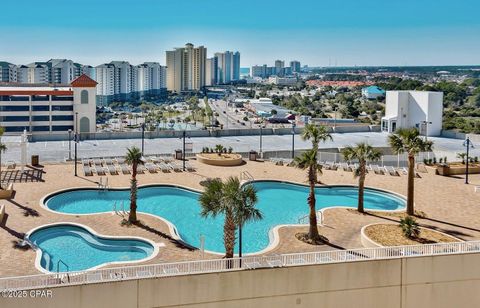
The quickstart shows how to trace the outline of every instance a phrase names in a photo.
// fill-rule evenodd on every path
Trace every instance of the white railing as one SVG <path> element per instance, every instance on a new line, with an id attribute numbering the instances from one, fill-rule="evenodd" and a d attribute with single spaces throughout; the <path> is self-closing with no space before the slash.
<path id="1" fill-rule="evenodd" d="M 0 278 L 0 290 L 18 290 L 46 288 L 70 285 L 74 285 L 146 278 L 156 278 L 181 275 L 234 271 L 250 269 L 333 263 L 412 257 L 470 253 L 480 253 L 480 241 L 463 242 L 404 246 L 369 248 L 286 254 L 281 255 L 249 256 L 240 258 L 204 260 L 124 267 L 110 268 L 96 270 L 51 274 L 44 274 L 28 276 Z"/>
<path id="2" fill-rule="evenodd" d="M 241 172 L 240 176 L 240 180 L 243 181 L 253 181 L 254 179 L 252 175 L 247 171 L 242 171 L 244 172 Z"/>
<path id="3" fill-rule="evenodd" d="M 306 214 L 298 219 L 298 224 L 308 224 L 309 222 L 309 214 Z M 316 212 L 317 224 L 322 225 L 323 223 L 323 212 L 320 210 Z"/>

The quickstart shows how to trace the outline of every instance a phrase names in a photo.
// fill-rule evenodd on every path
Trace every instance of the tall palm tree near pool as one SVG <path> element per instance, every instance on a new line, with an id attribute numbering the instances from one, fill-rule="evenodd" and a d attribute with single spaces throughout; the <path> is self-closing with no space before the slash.
<path id="1" fill-rule="evenodd" d="M 431 141 L 427 141 L 421 137 L 418 130 L 414 128 L 409 129 L 399 129 L 388 137 L 389 143 L 395 154 L 401 154 L 406 153 L 408 156 L 408 169 L 407 204 L 407 215 L 414 215 L 414 181 L 415 155 L 421 152 L 427 152 L 432 150 L 433 143 Z"/>
<path id="2" fill-rule="evenodd" d="M 326 126 L 317 126 L 313 124 L 307 124 L 304 129 L 301 136 L 302 140 L 310 140 L 312 144 L 312 149 L 316 151 L 316 157 L 318 153 L 318 149 L 320 142 L 325 142 L 328 140 L 333 140 L 333 139 Z"/>
<path id="3" fill-rule="evenodd" d="M 234 213 L 236 225 L 238 226 L 239 234 L 239 257 L 242 257 L 242 229 L 245 223 L 249 221 L 261 220 L 263 216 L 260 210 L 257 208 L 255 206 L 258 201 L 257 192 L 253 185 L 247 185 L 241 186 L 239 179 L 236 177 L 228 181 L 227 185 L 231 190 L 231 194 L 237 202 Z"/>
<path id="4" fill-rule="evenodd" d="M 230 177 L 224 182 L 218 178 L 208 181 L 205 191 L 200 195 L 199 200 L 202 207 L 201 214 L 204 218 L 210 216 L 215 217 L 220 214 L 225 215 L 224 226 L 224 236 L 225 258 L 233 258 L 234 254 L 235 238 L 235 231 L 238 225 L 240 233 L 242 225 L 250 220 L 261 219 L 262 216 L 259 210 L 254 207 L 257 202 L 257 197 L 255 189 L 251 186 L 241 186 L 240 181 L 237 177 Z"/>
<path id="5" fill-rule="evenodd" d="M 2 189 L 1 182 L 1 165 L 2 165 L 1 161 L 1 157 L 3 152 L 6 152 L 7 148 L 6 145 L 1 142 L 1 136 L 2 136 L 4 132 L 4 128 L 2 127 L 0 127 L 0 189 Z"/>
<path id="6" fill-rule="evenodd" d="M 355 144 L 355 146 L 348 146 L 342 150 L 342 154 L 346 160 L 359 160 L 358 168 L 354 169 L 354 177 L 357 178 L 358 176 L 358 211 L 364 213 L 364 191 L 366 172 L 366 165 L 367 161 L 377 161 L 381 158 L 381 153 L 370 145 L 364 142 Z"/>
<path id="7" fill-rule="evenodd" d="M 125 159 L 126 163 L 132 166 L 132 176 L 130 182 L 130 211 L 128 221 L 129 223 L 133 223 L 137 222 L 137 217 L 136 213 L 137 207 L 137 180 L 136 178 L 138 165 L 143 163 L 141 150 L 138 147 L 134 146 L 127 149 L 127 154 Z"/>
<path id="8" fill-rule="evenodd" d="M 303 153 L 302 155 L 295 158 L 296 166 L 302 169 L 307 170 L 307 179 L 309 183 L 310 190 L 308 198 L 308 203 L 310 211 L 309 214 L 309 229 L 308 238 L 313 241 L 316 241 L 320 239 L 320 235 L 319 235 L 317 226 L 316 207 L 315 186 L 317 182 L 317 176 L 322 173 L 321 167 L 318 163 L 316 158 L 317 154 L 317 149 L 312 149 Z"/>

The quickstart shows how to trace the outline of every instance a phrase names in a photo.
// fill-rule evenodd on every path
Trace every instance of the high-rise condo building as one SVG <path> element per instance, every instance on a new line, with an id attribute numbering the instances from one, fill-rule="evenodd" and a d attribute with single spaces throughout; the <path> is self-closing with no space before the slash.
<path id="1" fill-rule="evenodd" d="M 0 61 L 0 82 L 17 82 L 17 66 L 11 63 Z"/>
<path id="2" fill-rule="evenodd" d="M 299 62 L 300 61 L 294 60 L 290 62 L 290 66 L 292 73 L 300 73 L 301 69 L 301 63 Z"/>
<path id="3" fill-rule="evenodd" d="M 283 76 L 283 71 L 285 62 L 281 60 L 276 60 L 275 63 L 275 74 L 278 76 Z"/>
<path id="4" fill-rule="evenodd" d="M 218 66 L 217 70 L 218 84 L 224 84 L 232 82 L 230 81 L 235 81 L 240 79 L 240 54 L 241 53 L 237 52 L 226 51 L 222 53 L 215 53 L 215 57 L 217 60 Z"/>
<path id="5" fill-rule="evenodd" d="M 213 58 L 208 58 L 206 61 L 206 86 L 210 86 L 215 85 L 218 83 L 218 58 L 216 57 L 211 57 Z"/>
<path id="6" fill-rule="evenodd" d="M 167 89 L 174 92 L 191 91 L 197 91 L 202 89 L 206 83 L 206 58 L 207 50 L 204 46 L 194 47 L 193 44 L 189 43 L 182 48 L 176 48 L 171 51 L 166 51 L 167 77 Z"/>

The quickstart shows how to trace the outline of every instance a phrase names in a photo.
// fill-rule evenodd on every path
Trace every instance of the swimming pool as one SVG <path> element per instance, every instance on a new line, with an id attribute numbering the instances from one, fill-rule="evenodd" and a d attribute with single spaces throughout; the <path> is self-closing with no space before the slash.
<path id="1" fill-rule="evenodd" d="M 40 227 L 30 232 L 26 237 L 29 242 L 37 249 L 37 267 L 49 272 L 60 272 L 84 270 L 99 267 L 108 263 L 120 263 L 140 261 L 153 256 L 156 251 L 155 246 L 151 243 L 145 240 L 130 238 L 115 238 L 99 236 L 83 226 L 69 223 L 59 223 Z"/>
<path id="2" fill-rule="evenodd" d="M 223 241 L 223 215 L 215 218 L 201 218 L 200 213 L 200 206 L 198 202 L 199 193 L 175 186 L 159 185 L 157 186 L 146 186 L 139 189 L 137 206 L 139 212 L 147 213 L 165 219 L 175 226 L 178 236 L 187 243 L 196 247 L 200 247 L 200 235 L 205 236 L 205 250 L 220 253 L 224 252 Z M 307 186 L 277 181 L 257 181 L 252 183 L 258 191 L 258 202 L 257 206 L 262 212 L 264 218 L 259 221 L 247 223 L 243 229 L 243 253 L 255 253 L 267 248 L 272 241 L 270 232 L 275 226 L 289 224 L 298 224 L 298 219 L 308 214 L 307 196 L 309 191 Z M 129 199 L 129 190 L 114 190 L 78 189 L 58 193 L 46 198 L 44 202 L 46 207 L 53 211 L 70 214 L 87 214 L 102 213 L 111 211 L 114 203 L 118 206 L 123 202 L 128 211 Z M 347 186 L 328 186 L 316 188 L 317 210 L 335 206 L 342 206 L 356 208 L 358 191 L 357 187 Z M 365 208 L 375 210 L 398 210 L 405 207 L 405 199 L 396 195 L 375 189 L 365 189 L 364 204 Z"/>

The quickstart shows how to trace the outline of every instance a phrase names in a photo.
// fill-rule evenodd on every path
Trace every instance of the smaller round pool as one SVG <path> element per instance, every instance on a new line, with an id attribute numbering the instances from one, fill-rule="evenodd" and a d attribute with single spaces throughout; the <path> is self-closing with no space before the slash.
<path id="1" fill-rule="evenodd" d="M 57 272 L 78 271 L 96 268 L 109 263 L 116 263 L 135 262 L 152 257 L 156 251 L 154 244 L 146 240 L 135 238 L 114 238 L 98 235 L 93 233 L 88 229 L 80 225 L 63 223 L 41 227 L 28 234 L 26 238 L 37 248 L 37 258 L 36 265 L 41 267 L 44 271 L 53 272 Z"/>

